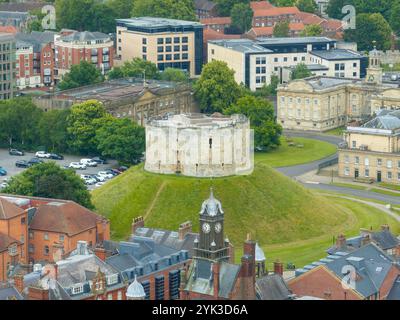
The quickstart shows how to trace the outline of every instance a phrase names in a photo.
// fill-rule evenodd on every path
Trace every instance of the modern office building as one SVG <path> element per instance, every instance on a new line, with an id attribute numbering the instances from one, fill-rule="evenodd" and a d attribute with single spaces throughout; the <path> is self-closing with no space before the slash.
<path id="1" fill-rule="evenodd" d="M 14 94 L 15 86 L 15 71 L 16 47 L 15 36 L 12 34 L 4 33 L 0 35 L 0 100 L 4 100 L 12 98 Z"/>
<path id="2" fill-rule="evenodd" d="M 208 42 L 208 61 L 219 60 L 226 62 L 230 68 L 235 71 L 235 78 L 238 83 L 242 83 L 254 91 L 269 83 L 272 75 L 278 75 L 283 82 L 285 80 L 284 69 L 289 67 L 294 67 L 300 63 L 308 64 L 315 75 L 345 77 L 357 79 L 365 75 L 367 62 L 367 58 L 357 52 L 350 50 L 337 48 L 337 41 L 324 37 L 300 37 L 298 38 L 259 38 L 255 40 L 243 39 L 217 40 Z"/>
<path id="3" fill-rule="evenodd" d="M 197 22 L 151 17 L 138 17 L 140 18 L 122 19 L 117 19 L 116 37 L 117 55 L 120 59 L 120 63 L 131 60 L 136 57 L 153 62 L 157 65 L 159 70 L 162 71 L 169 67 L 178 68 L 187 71 L 191 78 L 200 74 L 203 62 L 203 25 Z"/>

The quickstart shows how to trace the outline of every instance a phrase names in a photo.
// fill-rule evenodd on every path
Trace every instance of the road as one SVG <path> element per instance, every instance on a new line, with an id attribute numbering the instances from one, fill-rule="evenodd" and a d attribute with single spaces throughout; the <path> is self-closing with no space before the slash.
<path id="1" fill-rule="evenodd" d="M 301 183 L 306 187 L 311 189 L 322 190 L 365 198 L 373 200 L 377 200 L 392 204 L 400 204 L 400 197 L 392 196 L 364 190 L 359 190 L 327 184 L 323 184 Z M 318 169 L 318 165 L 323 162 L 337 157 L 337 154 L 324 159 L 301 165 L 277 168 L 278 171 L 292 178 L 295 178 L 308 172 Z M 300 137 L 314 139 L 324 141 L 332 144 L 337 145 L 342 141 L 341 137 L 312 132 L 290 131 L 284 131 L 285 136 Z"/>

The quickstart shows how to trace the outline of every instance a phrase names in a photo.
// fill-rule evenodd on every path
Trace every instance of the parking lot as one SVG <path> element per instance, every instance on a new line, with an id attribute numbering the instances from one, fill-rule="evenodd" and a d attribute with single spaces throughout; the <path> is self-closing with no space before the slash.
<path id="1" fill-rule="evenodd" d="M 10 156 L 7 149 L 0 149 L 0 167 L 3 167 L 7 172 L 7 176 L 0 176 L 0 183 L 1 183 L 13 176 L 27 169 L 19 168 L 14 165 L 17 160 L 24 160 L 28 161 L 32 158 L 35 157 L 35 153 L 25 152 L 25 156 Z M 108 160 L 108 164 L 98 165 L 95 167 L 88 167 L 84 170 L 76 170 L 77 175 L 86 174 L 95 174 L 103 170 L 108 168 L 112 168 L 117 166 L 117 162 L 112 160 Z M 68 155 L 63 155 L 65 160 L 57 160 L 41 159 L 46 162 L 53 161 L 62 166 L 68 166 L 72 162 L 79 162 L 83 158 L 88 158 L 88 157 Z M 90 190 L 96 187 L 92 185 L 87 187 Z"/>

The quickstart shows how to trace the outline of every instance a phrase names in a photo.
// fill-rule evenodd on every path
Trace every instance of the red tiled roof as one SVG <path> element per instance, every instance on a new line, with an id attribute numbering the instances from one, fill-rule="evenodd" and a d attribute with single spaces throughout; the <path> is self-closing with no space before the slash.
<path id="1" fill-rule="evenodd" d="M 229 17 L 215 17 L 211 18 L 208 18 L 200 19 L 200 23 L 204 24 L 205 25 L 218 25 L 231 24 L 231 18 Z"/>
<path id="2" fill-rule="evenodd" d="M 54 201 L 38 207 L 36 212 L 30 224 L 30 228 L 33 230 L 37 230 L 61 233 L 72 235 L 77 234 L 96 227 L 97 220 L 104 219 L 93 212 L 74 202 L 70 201 L 60 201 L 54 200 Z"/>
<path id="3" fill-rule="evenodd" d="M 19 244 L 21 243 L 17 240 L 13 238 L 8 236 L 8 235 L 1 233 L 0 234 L 0 252 L 6 251 L 11 244 L 15 243 Z"/>
<path id="4" fill-rule="evenodd" d="M 259 10 L 261 9 L 266 10 L 270 9 L 274 7 L 270 2 L 266 1 L 252 1 L 250 2 L 250 6 L 253 10 Z"/>
<path id="5" fill-rule="evenodd" d="M 7 220 L 20 215 L 24 213 L 24 210 L 19 207 L 16 205 L 8 201 L 4 198 L 0 197 L 0 220 Z"/>
<path id="6" fill-rule="evenodd" d="M 305 12 L 299 12 L 296 16 L 300 21 L 306 25 L 313 24 L 320 24 L 325 20 L 314 14 Z"/>
<path id="7" fill-rule="evenodd" d="M 254 12 L 254 17 L 262 17 L 271 16 L 288 15 L 292 14 L 296 15 L 300 12 L 298 8 L 296 7 L 274 7 L 270 9 L 259 9 L 253 10 Z"/>
<path id="8" fill-rule="evenodd" d="M 273 33 L 274 27 L 254 27 L 248 32 L 251 33 L 255 33 L 253 34 L 257 37 L 262 36 L 269 36 L 273 35 Z M 304 30 L 305 27 L 303 23 L 290 23 L 289 25 L 290 31 L 300 31 Z"/>
<path id="9" fill-rule="evenodd" d="M 241 35 L 235 34 L 226 34 L 219 32 L 216 31 L 212 29 L 205 29 L 203 32 L 203 41 L 206 42 L 210 40 L 214 40 L 231 39 L 240 39 L 241 37 Z"/>
<path id="10" fill-rule="evenodd" d="M 19 31 L 18 30 L 16 27 L 8 25 L 9 26 L 0 26 L 0 33 L 8 33 L 15 34 Z"/>
<path id="11" fill-rule="evenodd" d="M 321 25 L 325 30 L 330 30 L 335 31 L 342 30 L 342 28 L 343 26 L 341 21 L 340 20 L 332 19 L 327 19 L 329 20 L 325 20 Z"/>

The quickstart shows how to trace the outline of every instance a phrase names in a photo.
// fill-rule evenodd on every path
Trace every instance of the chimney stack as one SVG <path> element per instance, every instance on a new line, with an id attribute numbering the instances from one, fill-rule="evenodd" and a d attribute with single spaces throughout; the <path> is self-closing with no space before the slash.
<path id="1" fill-rule="evenodd" d="M 274 262 L 274 273 L 283 276 L 283 263 L 278 260 Z"/>
<path id="2" fill-rule="evenodd" d="M 137 217 L 133 219 L 132 228 L 132 234 L 136 234 L 135 233 L 138 228 L 143 228 L 144 226 L 144 218 L 142 216 L 138 216 L 140 217 Z"/>
<path id="3" fill-rule="evenodd" d="M 49 300 L 49 291 L 48 289 L 44 289 L 40 287 L 32 286 L 29 287 L 28 300 Z"/>
<path id="4" fill-rule="evenodd" d="M 342 248 L 346 246 L 346 238 L 344 234 L 341 234 L 337 237 L 336 242 L 336 247 L 338 248 Z"/>
<path id="5" fill-rule="evenodd" d="M 179 240 L 184 240 L 184 239 L 186 235 L 187 234 L 192 232 L 192 225 L 191 221 L 187 221 L 183 223 L 179 226 L 178 235 L 179 233 Z"/>
<path id="6" fill-rule="evenodd" d="M 96 247 L 94 250 L 95 255 L 101 260 L 104 261 L 106 260 L 106 250 L 104 248 L 100 247 Z"/>
<path id="7" fill-rule="evenodd" d="M 251 239 L 250 234 L 248 234 L 247 239 L 244 244 L 243 251 L 243 255 L 241 259 L 241 271 L 240 275 L 242 282 L 242 292 L 241 300 L 255 300 L 255 251 L 256 242 Z"/>
<path id="8" fill-rule="evenodd" d="M 364 246 L 370 243 L 371 242 L 371 238 L 369 234 L 364 234 L 366 235 L 362 236 L 361 242 L 361 246 Z"/>
<path id="9" fill-rule="evenodd" d="M 18 274 L 14 276 L 14 285 L 18 292 L 22 293 L 24 288 L 24 276 L 22 274 Z"/>
<path id="10" fill-rule="evenodd" d="M 381 230 L 384 231 L 390 231 L 390 226 L 387 224 L 385 224 L 381 226 Z"/>
<path id="11" fill-rule="evenodd" d="M 212 264 L 213 280 L 213 287 L 214 297 L 217 298 L 218 298 L 219 290 L 219 279 L 220 267 L 219 263 L 214 263 Z"/>

